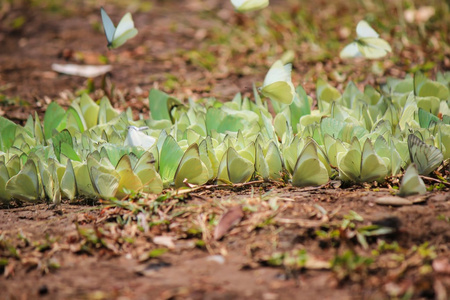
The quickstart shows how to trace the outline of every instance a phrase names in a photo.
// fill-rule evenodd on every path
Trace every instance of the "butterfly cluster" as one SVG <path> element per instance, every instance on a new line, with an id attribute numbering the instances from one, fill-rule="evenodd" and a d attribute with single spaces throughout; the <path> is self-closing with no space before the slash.
<path id="1" fill-rule="evenodd" d="M 351 81 L 342 94 L 323 80 L 317 82 L 318 109 L 311 110 L 311 99 L 300 86 L 292 91 L 289 73 L 290 67 L 276 61 L 260 93 L 269 96 L 276 114 L 269 113 L 268 104 L 260 98 L 258 91 L 254 87 L 254 101 L 237 94 L 232 101 L 223 103 L 210 99 L 204 99 L 203 104 L 191 100 L 186 104 L 158 90 L 152 90 L 149 96 L 150 118 L 134 120 L 130 110 L 118 114 L 105 96 L 96 102 L 85 94 L 74 100 L 69 108 L 64 109 L 55 102 L 50 104 L 42 122 L 37 116 L 28 118 L 25 126 L 18 125 L 0 116 L 0 200 L 6 202 L 13 199 L 34 202 L 44 198 L 57 203 L 63 199 L 124 197 L 132 192 L 159 193 L 166 188 L 183 188 L 209 183 L 222 184 L 243 183 L 255 179 L 290 181 L 295 186 L 314 186 L 326 183 L 332 178 L 355 183 L 381 181 L 406 169 L 399 195 L 425 192 L 425 186 L 419 175 L 431 174 L 450 158 L 450 96 L 449 91 L 450 73 L 439 74 L 436 82 L 418 73 L 402 80 L 388 78 L 387 84 L 378 89 L 368 86 L 361 92 Z M 272 89 L 271 72 L 281 74 L 285 87 L 289 92 L 289 102 Z"/>

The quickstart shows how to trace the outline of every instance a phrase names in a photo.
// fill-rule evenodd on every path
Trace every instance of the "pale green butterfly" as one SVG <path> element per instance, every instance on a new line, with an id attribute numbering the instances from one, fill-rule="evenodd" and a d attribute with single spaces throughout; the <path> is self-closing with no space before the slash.
<path id="1" fill-rule="evenodd" d="M 106 198 L 106 199 L 114 197 L 117 191 L 119 183 L 119 177 L 115 174 L 111 174 L 104 172 L 100 171 L 99 167 L 93 166 L 90 169 L 90 177 L 95 190 L 99 197 Z"/>
<path id="2" fill-rule="evenodd" d="M 10 196 L 9 192 L 7 192 L 6 188 L 6 184 L 10 177 L 9 178 L 8 170 L 4 162 L 2 161 L 0 161 L 0 201 L 6 202 L 10 200 Z"/>
<path id="3" fill-rule="evenodd" d="M 104 198 L 109 198 L 114 197 L 118 189 L 120 177 L 114 169 L 111 164 L 105 162 L 106 158 L 102 158 L 99 163 L 92 155 L 87 157 L 87 162 L 89 173 L 90 178 L 94 189 L 97 195 Z"/>
<path id="4" fill-rule="evenodd" d="M 199 150 L 200 158 L 205 165 L 208 169 L 209 177 L 209 179 L 213 179 L 218 176 L 217 175 L 219 166 L 219 162 L 216 155 L 213 144 L 213 140 L 212 140 L 211 136 L 207 136 L 199 145 Z"/>
<path id="5" fill-rule="evenodd" d="M 364 144 L 362 151 L 358 139 L 354 137 L 348 151 L 346 152 L 337 152 L 337 159 L 340 179 L 344 181 L 366 182 L 383 179 L 387 175 L 388 171 L 387 167 L 383 159 L 377 155 L 373 148 L 371 141 L 367 139 Z"/>
<path id="6" fill-rule="evenodd" d="M 191 184 L 201 185 L 206 183 L 209 178 L 209 172 L 207 168 L 200 158 L 199 149 L 198 145 L 195 143 L 190 145 L 188 149 L 185 152 L 177 168 L 174 178 L 174 182 L 175 188 L 179 188 L 185 186 L 184 183 L 185 181 Z"/>
<path id="7" fill-rule="evenodd" d="M 417 169 L 414 163 L 411 163 L 405 172 L 404 176 L 403 176 L 400 188 L 398 195 L 404 197 L 402 196 L 407 196 L 417 194 L 425 194 L 426 192 L 426 187 L 423 181 L 420 177 Z"/>
<path id="8" fill-rule="evenodd" d="M 266 160 L 265 159 L 263 151 L 259 143 L 257 143 L 255 149 L 255 170 L 263 179 L 267 180 L 269 177 L 270 171 L 269 166 Z"/>
<path id="9" fill-rule="evenodd" d="M 61 194 L 58 175 L 57 172 L 58 164 L 57 160 L 53 158 L 49 158 L 47 166 L 40 160 L 38 160 L 39 172 L 41 177 L 41 181 L 45 195 L 48 199 L 52 200 L 53 204 L 59 205 L 61 201 Z M 64 168 L 64 166 L 61 167 Z"/>
<path id="10" fill-rule="evenodd" d="M 165 187 L 168 187 L 173 180 L 177 169 L 180 162 L 184 154 L 183 151 L 173 137 L 169 135 L 165 139 L 159 151 L 160 152 L 159 159 L 159 172 Z"/>
<path id="11" fill-rule="evenodd" d="M 269 4 L 269 0 L 231 0 L 232 5 L 235 7 L 236 11 L 240 12 L 244 12 L 257 10 L 262 9 L 268 6 Z"/>
<path id="12" fill-rule="evenodd" d="M 75 198 L 77 191 L 77 185 L 74 171 L 72 163 L 70 159 L 68 159 L 66 165 L 65 171 L 62 177 L 60 187 L 62 195 L 63 195 L 69 199 L 69 200 L 73 200 Z"/>
<path id="13" fill-rule="evenodd" d="M 140 179 L 134 172 L 132 168 L 130 156 L 125 153 L 119 161 L 116 167 L 115 171 L 119 174 L 120 178 L 118 189 L 116 195 L 117 198 L 121 198 L 125 197 L 128 193 L 128 191 L 132 191 L 137 192 L 141 191 L 143 189 L 143 185 Z"/>
<path id="14" fill-rule="evenodd" d="M 124 44 L 128 39 L 132 38 L 137 35 L 138 31 L 134 26 L 134 23 L 131 15 L 129 12 L 124 15 L 120 21 L 117 27 L 115 27 L 112 21 L 102 6 L 101 11 L 102 22 L 104 29 L 108 44 L 108 48 L 113 49 L 117 48 Z"/>
<path id="15" fill-rule="evenodd" d="M 80 99 L 79 104 L 82 114 L 83 117 L 86 123 L 87 129 L 91 128 L 98 124 L 98 116 L 99 110 L 100 108 L 98 104 L 93 101 L 93 99 L 87 94 L 85 93 L 81 95 Z"/>
<path id="16" fill-rule="evenodd" d="M 266 75 L 263 84 L 259 91 L 265 96 L 273 100 L 280 102 L 284 104 L 290 104 L 293 100 L 295 96 L 295 89 L 291 79 L 292 64 L 289 63 L 284 65 L 281 60 L 277 60 L 271 67 Z"/>
<path id="17" fill-rule="evenodd" d="M 380 38 L 378 34 L 366 21 L 362 20 L 358 24 L 356 28 L 357 36 L 355 41 L 346 46 L 340 53 L 340 57 L 343 58 L 363 57 L 371 59 L 375 59 L 383 57 L 389 52 L 393 51 L 392 50 L 389 44 L 384 40 Z"/>
<path id="18" fill-rule="evenodd" d="M 218 182 L 227 183 L 240 183 L 247 182 L 251 177 L 254 172 L 254 164 L 247 159 L 240 156 L 238 152 L 233 148 L 229 147 L 223 156 L 219 166 L 217 178 Z"/>
<path id="19" fill-rule="evenodd" d="M 302 151 L 297 160 L 294 170 L 292 178 L 292 185 L 300 187 L 309 186 L 313 186 L 325 184 L 329 179 L 327 170 L 323 163 L 319 159 L 315 142 L 311 141 L 304 147 Z"/>
<path id="20" fill-rule="evenodd" d="M 13 198 L 28 202 L 32 202 L 37 201 L 40 197 L 41 192 L 40 185 L 36 165 L 33 160 L 29 159 L 25 164 L 21 171 L 16 175 L 11 177 L 6 184 L 6 190 L 10 195 Z"/>
<path id="21" fill-rule="evenodd" d="M 105 95 L 100 101 L 99 107 L 98 118 L 98 124 L 100 125 L 105 124 L 110 121 L 112 120 L 120 114 L 112 107 L 112 106 L 109 100 Z"/>
<path id="22" fill-rule="evenodd" d="M 148 193 L 152 193 L 157 194 L 163 191 L 163 184 L 160 176 L 157 172 L 155 166 L 155 161 L 154 157 L 152 153 L 147 150 L 139 159 L 134 167 L 133 171 L 140 179 L 143 185 L 143 192 Z"/>
<path id="23" fill-rule="evenodd" d="M 440 165 L 443 160 L 443 155 L 441 151 L 437 148 L 431 145 L 425 143 L 413 134 L 408 135 L 408 146 L 411 162 L 415 163 L 417 167 L 419 174 L 423 175 L 427 175 L 436 169 Z"/>
<path id="24" fill-rule="evenodd" d="M 280 151 L 275 142 L 271 141 L 267 147 L 267 151 L 265 157 L 269 170 L 269 178 L 272 179 L 276 180 L 281 178 L 281 173 L 283 172 L 284 168 L 283 161 L 281 157 Z"/>
<path id="25" fill-rule="evenodd" d="M 73 167 L 73 171 L 75 176 L 75 180 L 77 189 L 77 195 L 91 196 L 96 194 L 90 177 L 88 168 L 86 162 L 81 163 L 76 161 L 72 161 Z"/>
<path id="26" fill-rule="evenodd" d="M 227 166 L 228 174 L 229 178 L 232 183 L 241 183 L 249 181 L 251 177 L 254 172 L 254 164 L 250 161 L 242 156 L 232 148 L 230 147 L 227 152 Z"/>

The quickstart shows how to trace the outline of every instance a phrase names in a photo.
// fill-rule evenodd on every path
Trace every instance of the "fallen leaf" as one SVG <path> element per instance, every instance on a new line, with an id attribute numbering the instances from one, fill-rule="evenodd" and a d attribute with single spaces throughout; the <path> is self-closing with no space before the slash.
<path id="1" fill-rule="evenodd" d="M 98 66 L 92 65 L 84 65 L 68 64 L 64 65 L 55 63 L 51 65 L 53 71 L 68 75 L 80 76 L 82 77 L 91 78 L 99 76 L 104 74 L 112 70 L 112 65 L 102 65 Z"/>
<path id="2" fill-rule="evenodd" d="M 409 23 L 424 23 L 428 21 L 431 17 L 435 15 L 435 8 L 431 6 L 423 6 L 416 10 L 414 9 L 408 9 L 404 11 L 404 16 L 405 20 Z"/>
<path id="3" fill-rule="evenodd" d="M 450 275 L 450 260 L 446 258 L 441 258 L 433 260 L 432 265 L 434 271 L 438 273 Z"/>
<path id="4" fill-rule="evenodd" d="M 210 262 L 214 262 L 222 265 L 223 264 L 225 263 L 225 257 L 221 255 L 211 255 L 206 258 L 206 261 Z"/>
<path id="5" fill-rule="evenodd" d="M 241 206 L 236 206 L 231 208 L 224 213 L 220 219 L 218 224 L 214 232 L 214 238 L 215 240 L 219 240 L 234 226 L 240 222 L 244 215 Z"/>
<path id="6" fill-rule="evenodd" d="M 382 197 L 375 199 L 375 203 L 380 205 L 384 205 L 399 206 L 411 205 L 414 203 L 404 198 L 403 198 L 392 196 L 384 196 L 386 197 Z"/>
<path id="7" fill-rule="evenodd" d="M 330 261 L 326 261 L 319 259 L 316 258 L 312 256 L 310 256 L 306 261 L 304 267 L 304 268 L 314 270 L 327 270 L 331 268 L 331 264 Z"/>
<path id="8" fill-rule="evenodd" d="M 153 243 L 156 243 L 154 244 L 165 246 L 170 249 L 174 249 L 175 247 L 175 245 L 173 241 L 173 237 L 169 236 L 155 236 L 153 239 Z"/>

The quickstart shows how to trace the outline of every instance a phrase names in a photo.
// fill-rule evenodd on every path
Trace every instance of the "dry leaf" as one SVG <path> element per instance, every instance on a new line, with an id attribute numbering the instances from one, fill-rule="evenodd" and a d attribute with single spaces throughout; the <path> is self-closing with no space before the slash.
<path id="1" fill-rule="evenodd" d="M 170 249 L 174 249 L 175 247 L 175 245 L 173 241 L 173 237 L 169 236 L 155 236 L 153 239 L 153 243 L 156 243 L 154 244 L 165 246 Z"/>
<path id="2" fill-rule="evenodd" d="M 241 206 L 236 206 L 231 208 L 226 212 L 224 213 L 220 219 L 218 224 L 214 232 L 214 238 L 215 240 L 219 240 L 234 226 L 240 222 L 244 215 Z"/>
<path id="3" fill-rule="evenodd" d="M 211 255 L 206 258 L 206 261 L 210 262 L 214 262 L 222 265 L 223 264 L 225 263 L 225 257 L 221 255 Z"/>
<path id="4" fill-rule="evenodd" d="M 438 273 L 450 275 L 450 260 L 446 258 L 441 258 L 433 260 L 432 266 L 434 271 Z"/>
<path id="5" fill-rule="evenodd" d="M 405 20 L 409 23 L 415 23 L 413 22 L 420 23 L 424 23 L 428 21 L 435 13 L 435 8 L 431 6 L 423 6 L 416 10 L 414 9 L 408 9 L 404 11 L 404 16 Z"/>
<path id="6" fill-rule="evenodd" d="M 385 196 L 387 197 L 382 197 L 375 199 L 375 203 L 380 205 L 384 205 L 399 206 L 411 205 L 414 204 L 410 201 L 406 199 L 400 197 L 390 196 Z"/>

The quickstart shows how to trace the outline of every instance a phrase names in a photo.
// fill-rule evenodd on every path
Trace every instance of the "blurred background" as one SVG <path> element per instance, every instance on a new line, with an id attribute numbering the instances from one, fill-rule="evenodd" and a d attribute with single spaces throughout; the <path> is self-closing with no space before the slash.
<path id="1" fill-rule="evenodd" d="M 341 91 L 351 79 L 361 88 L 366 84 L 376 85 L 385 82 L 388 76 L 403 77 L 418 70 L 433 78 L 436 72 L 450 70 L 450 23 L 449 2 L 440 0 L 383 0 L 333 1 L 271 0 L 268 8 L 244 14 L 236 13 L 228 0 L 95 1 L 91 0 L 0 0 L 0 114 L 20 123 L 33 111 L 43 112 L 51 100 L 67 106 L 76 95 L 87 90 L 95 100 L 105 95 L 110 96 L 114 106 L 121 110 L 131 106 L 135 113 L 146 113 L 148 109 L 147 97 L 150 88 L 158 88 L 183 100 L 189 98 L 215 97 L 223 101 L 230 100 L 238 92 L 251 97 L 253 83 L 260 86 L 271 64 L 289 50 L 294 51 L 293 83 L 301 85 L 314 97 L 316 79 L 324 78 Z M 356 24 L 364 18 L 392 47 L 393 52 L 383 59 L 375 60 L 354 59 L 343 60 L 338 57 L 341 49 L 356 37 Z M 102 5 L 116 25 L 127 11 L 132 13 L 138 35 L 116 50 L 108 50 L 100 15 Z M 90 65 L 112 65 L 112 71 L 106 75 L 91 79 L 55 73 L 51 68 L 52 63 Z"/>

